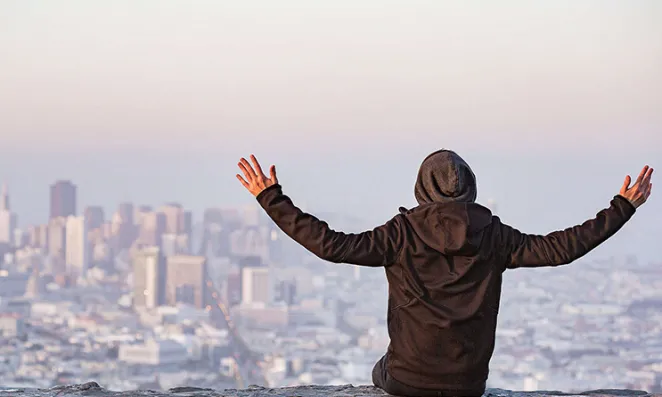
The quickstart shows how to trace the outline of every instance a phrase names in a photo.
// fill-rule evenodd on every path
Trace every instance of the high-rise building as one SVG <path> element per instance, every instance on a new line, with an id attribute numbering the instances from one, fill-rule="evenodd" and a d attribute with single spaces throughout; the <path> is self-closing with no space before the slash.
<path id="1" fill-rule="evenodd" d="M 240 268 L 237 266 L 231 268 L 228 274 L 224 290 L 224 301 L 226 305 L 230 307 L 235 306 L 240 304 L 242 300 L 242 273 Z"/>
<path id="2" fill-rule="evenodd" d="M 0 196 L 0 210 L 9 210 L 10 208 L 10 203 L 9 199 L 8 190 L 6 184 L 3 184 L 1 189 Z"/>
<path id="3" fill-rule="evenodd" d="M 159 248 L 151 246 L 132 251 L 133 281 L 133 306 L 136 308 L 155 308 L 165 303 L 166 267 L 165 259 L 162 254 Z"/>
<path id="4" fill-rule="evenodd" d="M 267 260 L 270 258 L 269 248 L 270 246 L 270 230 L 265 227 L 245 227 L 232 231 L 229 236 L 230 252 L 231 255 L 237 257 L 255 255 Z"/>
<path id="5" fill-rule="evenodd" d="M 179 234 L 183 230 L 184 210 L 181 204 L 175 203 L 169 203 L 159 208 L 158 212 L 160 212 L 164 214 L 166 221 L 166 233 L 175 234 Z"/>
<path id="6" fill-rule="evenodd" d="M 66 245 L 66 218 L 62 217 L 57 217 L 49 220 L 48 227 L 48 253 L 53 257 L 63 260 L 65 259 Z"/>
<path id="7" fill-rule="evenodd" d="M 207 276 L 207 263 L 205 256 L 176 255 L 167 257 L 166 264 L 167 271 L 166 284 L 166 300 L 169 305 L 174 305 L 178 303 L 184 303 L 189 304 L 198 308 L 204 308 L 208 301 L 206 286 Z"/>
<path id="8" fill-rule="evenodd" d="M 71 181 L 65 180 L 58 180 L 50 188 L 50 219 L 61 217 L 76 216 L 76 194 L 77 188 Z"/>
<path id="9" fill-rule="evenodd" d="M 38 248 L 42 246 L 40 240 L 40 226 L 30 225 L 27 230 L 28 236 L 28 245 L 34 248 Z"/>
<path id="10" fill-rule="evenodd" d="M 115 248 L 119 250 L 128 249 L 132 246 L 137 237 L 137 229 L 134 223 L 134 207 L 132 203 L 125 202 L 120 204 L 112 219 L 112 232 L 115 244 Z M 155 243 L 153 240 L 148 243 L 151 245 Z"/>
<path id="11" fill-rule="evenodd" d="M 284 303 L 289 306 L 293 306 L 296 302 L 296 280 L 290 280 L 288 281 L 281 281 L 278 286 L 278 300 Z"/>
<path id="12" fill-rule="evenodd" d="M 77 276 L 85 276 L 90 263 L 90 250 L 87 235 L 87 228 L 84 216 L 68 216 L 66 222 L 65 262 L 68 273 Z"/>
<path id="13" fill-rule="evenodd" d="M 34 248 L 41 248 L 47 251 L 48 245 L 48 223 L 43 225 L 37 225 L 29 226 L 27 231 L 28 235 L 28 245 Z"/>
<path id="14" fill-rule="evenodd" d="M 189 235 L 189 238 L 193 228 L 192 226 L 193 222 L 192 213 L 191 211 L 183 211 L 180 216 L 180 229 L 181 227 L 180 233 L 183 234 Z"/>
<path id="15" fill-rule="evenodd" d="M 141 244 L 161 247 L 162 236 L 166 230 L 166 218 L 164 214 L 159 212 L 150 212 L 142 214 L 142 225 L 141 225 L 138 238 Z"/>
<path id="16" fill-rule="evenodd" d="M 96 229 L 101 227 L 105 221 L 105 216 L 103 208 L 99 206 L 89 206 L 84 209 L 84 214 L 86 221 L 88 230 Z"/>
<path id="17" fill-rule="evenodd" d="M 191 254 L 190 249 L 190 245 L 189 236 L 185 234 L 163 234 L 162 237 L 162 247 L 165 256 L 182 255 L 187 255 Z"/>
<path id="18" fill-rule="evenodd" d="M 134 205 L 129 202 L 124 202 L 119 204 L 118 209 L 118 213 L 122 223 L 134 225 Z"/>
<path id="19" fill-rule="evenodd" d="M 16 228 L 15 230 L 14 228 L 13 239 L 13 246 L 18 249 L 23 248 L 27 245 L 28 240 L 28 236 L 27 231 Z"/>
<path id="20" fill-rule="evenodd" d="M 186 235 L 190 238 L 192 231 L 192 214 L 190 211 L 186 211 L 180 203 L 167 203 L 158 209 L 158 212 L 162 213 L 165 217 L 166 224 L 165 233 L 169 234 Z"/>
<path id="21" fill-rule="evenodd" d="M 144 215 L 153 211 L 152 207 L 147 205 L 139 205 L 134 208 L 134 212 L 133 219 L 136 226 L 141 227 L 142 227 Z"/>
<path id="22" fill-rule="evenodd" d="M 243 267 L 241 271 L 241 282 L 242 286 L 241 290 L 242 294 L 242 304 L 269 304 L 272 300 L 272 289 L 269 271 L 269 267 Z"/>
<path id="23" fill-rule="evenodd" d="M 0 244 L 5 244 L 11 246 L 15 243 L 14 232 L 17 225 L 17 218 L 15 214 L 11 212 L 10 207 L 8 191 L 6 185 L 3 185 L 0 192 Z"/>

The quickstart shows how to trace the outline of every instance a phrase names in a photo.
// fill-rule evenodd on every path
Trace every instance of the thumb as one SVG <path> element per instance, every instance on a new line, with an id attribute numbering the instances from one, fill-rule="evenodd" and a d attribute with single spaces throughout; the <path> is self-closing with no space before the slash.
<path id="1" fill-rule="evenodd" d="M 624 183 L 621 189 L 621 193 L 625 193 L 629 188 L 631 183 L 631 178 L 628 174 L 625 178 Z"/>
<path id="2" fill-rule="evenodd" d="M 272 165 L 270 168 L 270 176 L 272 181 L 277 184 L 278 183 L 278 179 L 277 178 L 275 165 Z"/>

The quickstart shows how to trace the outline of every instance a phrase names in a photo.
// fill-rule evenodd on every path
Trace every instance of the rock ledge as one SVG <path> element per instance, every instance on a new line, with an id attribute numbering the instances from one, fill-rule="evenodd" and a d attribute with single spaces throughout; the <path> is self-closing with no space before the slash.
<path id="1" fill-rule="evenodd" d="M 104 389 L 94 381 L 79 385 L 59 386 L 48 389 L 18 389 L 0 388 L 0 397 L 57 397 L 61 396 L 120 397 L 235 397 L 361 397 L 387 396 L 384 392 L 371 386 L 354 386 L 350 385 L 336 386 L 303 386 L 287 388 L 272 389 L 255 386 L 240 390 L 229 389 L 220 391 L 190 387 L 179 387 L 164 391 L 131 391 L 117 392 Z M 573 394 L 554 391 L 520 392 L 497 389 L 489 389 L 483 397 L 531 397 L 554 396 L 585 396 L 604 397 L 627 396 L 641 396 L 645 397 L 660 396 L 637 390 L 596 390 Z"/>

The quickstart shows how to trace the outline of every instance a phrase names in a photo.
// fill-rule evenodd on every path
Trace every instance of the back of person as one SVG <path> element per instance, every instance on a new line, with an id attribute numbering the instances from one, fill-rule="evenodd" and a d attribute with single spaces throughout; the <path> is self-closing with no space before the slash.
<path id="1" fill-rule="evenodd" d="M 239 164 L 247 180 L 236 175 L 282 231 L 318 257 L 331 262 L 385 268 L 389 287 L 387 321 L 390 343 L 386 353 L 376 364 L 373 371 L 373 383 L 391 394 L 403 396 L 481 396 L 485 389 L 490 360 L 494 350 L 496 325 L 501 292 L 502 274 L 507 268 L 557 266 L 570 263 L 585 255 L 618 231 L 650 196 L 652 168 L 645 166 L 632 188 L 629 175 L 608 207 L 583 224 L 542 236 L 522 233 L 503 223 L 486 208 L 475 203 L 477 192 L 475 175 L 465 161 L 452 151 L 440 150 L 427 157 L 420 167 L 414 191 L 419 205 L 411 210 L 401 208 L 400 213 L 385 224 L 370 231 L 348 234 L 332 230 L 327 223 L 298 209 L 283 192 L 272 165 L 269 179 L 264 175 L 256 158 L 251 156 L 255 170 L 243 157 Z"/>
<path id="2" fill-rule="evenodd" d="M 493 349 L 503 270 L 506 260 L 501 248 L 500 223 L 487 209 L 477 204 L 453 202 L 420 206 L 404 214 L 403 231 L 407 238 L 396 264 L 386 267 L 389 290 L 387 322 L 391 342 L 387 352 L 386 369 L 391 376 L 404 384 L 418 388 L 436 390 L 473 391 L 482 394 Z"/>

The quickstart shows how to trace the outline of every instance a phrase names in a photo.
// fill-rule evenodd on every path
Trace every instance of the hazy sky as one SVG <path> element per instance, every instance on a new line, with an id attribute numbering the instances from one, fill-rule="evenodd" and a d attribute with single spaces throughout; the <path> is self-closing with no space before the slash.
<path id="1" fill-rule="evenodd" d="M 0 179 L 8 181 L 22 222 L 39 222 L 47 213 L 47 185 L 57 178 L 72 178 L 80 187 L 81 205 L 99 203 L 110 209 L 121 199 L 148 202 L 179 200 L 199 211 L 207 205 L 250 202 L 234 178 L 236 158 L 253 152 L 281 166 L 281 181 L 297 199 L 330 210 L 344 211 L 384 221 L 399 204 L 411 205 L 413 179 L 421 157 L 441 146 L 458 149 L 476 166 L 484 196 L 497 198 L 505 217 L 543 231 L 595 213 L 618 188 L 624 175 L 662 157 L 662 2 L 655 0 L 454 1 L 320 0 L 178 0 L 48 1 L 0 0 Z M 657 214 L 646 222 L 647 231 L 662 222 Z M 660 214 L 661 205 L 651 204 L 650 213 Z"/>
<path id="2" fill-rule="evenodd" d="M 621 147 L 615 139 L 626 131 L 634 138 L 649 138 L 661 146 L 662 102 L 662 4 L 657 0 L 643 1 L 466 1 L 288 0 L 176 1 L 168 0 L 60 1 L 0 1 L 0 105 L 3 110 L 0 144 L 16 148 L 36 145 L 52 149 L 97 146 L 108 144 L 166 147 L 246 144 L 255 140 L 279 140 L 276 145 L 300 149 L 310 144 L 351 145 L 367 146 L 377 138 L 389 147 L 404 139 L 443 138 L 453 144 L 488 140 L 503 146 L 544 145 L 593 144 Z"/>

